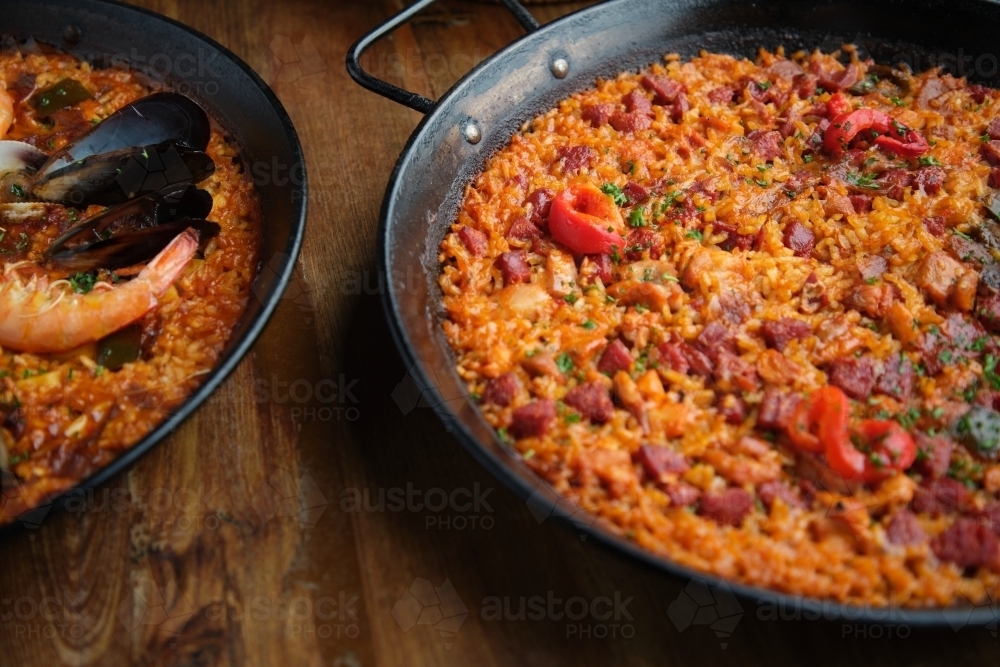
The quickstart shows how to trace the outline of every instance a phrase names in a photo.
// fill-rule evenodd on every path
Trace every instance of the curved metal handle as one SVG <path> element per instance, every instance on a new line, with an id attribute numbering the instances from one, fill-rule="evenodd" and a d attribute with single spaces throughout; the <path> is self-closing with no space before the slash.
<path id="1" fill-rule="evenodd" d="M 436 0 L 419 0 L 363 36 L 351 47 L 347 54 L 346 63 L 349 74 L 358 84 L 380 95 L 424 114 L 432 109 L 436 102 L 416 93 L 410 92 L 377 78 L 364 70 L 361 64 L 360 59 L 370 46 L 410 20 L 413 16 L 432 4 Z M 539 25 L 532 15 L 516 0 L 501 0 L 528 33 L 538 30 Z"/>

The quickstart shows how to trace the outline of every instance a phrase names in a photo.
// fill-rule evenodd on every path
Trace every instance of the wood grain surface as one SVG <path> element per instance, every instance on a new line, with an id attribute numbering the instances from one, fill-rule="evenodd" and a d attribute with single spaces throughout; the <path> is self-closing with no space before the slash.
<path id="1" fill-rule="evenodd" d="M 196 415 L 130 470 L 34 528 L 7 534 L 0 545 L 0 666 L 111 665 L 559 665 L 849 664 L 862 663 L 997 665 L 1000 655 L 995 627 L 920 630 L 898 615 L 875 627 L 818 619 L 823 609 L 777 609 L 773 605 L 729 600 L 723 591 L 702 592 L 585 541 L 572 531 L 535 519 L 526 505 L 472 461 L 429 410 L 416 404 L 382 316 L 375 261 L 377 214 L 392 165 L 421 116 L 353 85 L 343 67 L 345 51 L 355 38 L 404 6 L 402 0 L 290 1 L 143 0 L 140 4 L 209 34 L 251 64 L 270 82 L 292 117 L 305 149 L 311 189 L 306 239 L 294 280 L 265 333 L 235 373 Z M 514 20 L 498 5 L 445 0 L 373 50 L 365 63 L 371 72 L 430 97 L 441 96 L 465 70 L 522 34 Z M 543 23 L 583 5 L 570 3 L 535 6 L 532 11 Z"/>

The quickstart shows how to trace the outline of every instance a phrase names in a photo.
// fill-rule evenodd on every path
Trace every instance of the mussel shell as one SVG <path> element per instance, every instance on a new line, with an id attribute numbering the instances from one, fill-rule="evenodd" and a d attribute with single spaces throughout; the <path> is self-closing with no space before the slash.
<path id="1" fill-rule="evenodd" d="M 0 144 L 0 175 L 10 172 L 33 171 L 37 169 L 48 160 L 48 156 L 43 152 L 29 144 L 17 141 L 3 140 Z"/>
<path id="2" fill-rule="evenodd" d="M 64 269 L 75 271 L 87 271 L 101 268 L 113 270 L 148 262 L 162 250 L 179 234 L 189 227 L 198 231 L 202 242 L 218 234 L 220 229 L 218 225 L 212 222 L 185 218 L 180 220 L 114 236 L 109 239 L 63 249 L 50 255 L 51 259 Z"/>
<path id="3" fill-rule="evenodd" d="M 210 135 L 210 123 L 207 113 L 196 103 L 188 97 L 176 93 L 164 92 L 144 97 L 118 110 L 88 132 L 52 156 L 38 171 L 42 177 L 48 176 L 77 162 L 97 156 L 131 149 L 135 147 L 173 143 L 198 151 L 204 151 L 207 147 Z"/>
<path id="4" fill-rule="evenodd" d="M 77 207 L 95 204 L 109 206 L 115 205 L 149 193 L 156 192 L 169 185 L 200 182 L 214 173 L 215 165 L 211 158 L 203 152 L 168 142 L 160 145 L 133 147 L 84 159 L 57 171 L 38 174 L 30 185 L 30 197 Z"/>
<path id="5" fill-rule="evenodd" d="M 212 211 L 213 201 L 210 194 L 190 184 L 177 184 L 107 209 L 77 224 L 55 240 L 46 252 L 47 256 L 81 244 L 105 240 L 107 231 L 114 226 L 116 232 L 126 232 L 171 222 L 182 218 L 203 219 Z"/>

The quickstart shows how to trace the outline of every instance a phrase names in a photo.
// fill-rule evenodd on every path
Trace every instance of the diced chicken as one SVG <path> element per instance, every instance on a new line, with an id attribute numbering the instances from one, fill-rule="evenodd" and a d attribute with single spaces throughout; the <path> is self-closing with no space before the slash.
<path id="1" fill-rule="evenodd" d="M 966 267 L 943 251 L 934 251 L 925 257 L 917 269 L 916 282 L 926 295 L 939 306 L 945 307 L 951 302 L 955 307 L 965 311 L 971 310 L 979 275 Z"/>
<path id="2" fill-rule="evenodd" d="M 670 287 L 650 282 L 645 282 L 633 280 L 618 281 L 607 289 L 607 293 L 617 300 L 618 305 L 625 306 L 641 305 L 655 312 L 661 312 L 669 306 L 673 290 Z"/>
<path id="3" fill-rule="evenodd" d="M 568 253 L 557 248 L 552 248 L 549 252 L 546 262 L 546 279 L 548 291 L 553 297 L 561 298 L 571 293 L 576 289 L 577 271 L 573 257 Z"/>
<path id="4" fill-rule="evenodd" d="M 536 321 L 542 311 L 552 304 L 552 299 L 541 285 L 534 283 L 528 284 L 516 284 L 503 288 L 498 294 L 498 301 L 504 309 L 517 316 Z"/>

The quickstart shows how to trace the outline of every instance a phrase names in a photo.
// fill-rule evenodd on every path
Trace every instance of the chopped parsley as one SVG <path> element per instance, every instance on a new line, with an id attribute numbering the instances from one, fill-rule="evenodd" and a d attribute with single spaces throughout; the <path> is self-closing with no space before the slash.
<path id="1" fill-rule="evenodd" d="M 604 193 L 612 197 L 616 206 L 624 206 L 628 201 L 628 200 L 622 189 L 618 186 L 612 183 L 606 183 L 599 188 Z"/>
<path id="2" fill-rule="evenodd" d="M 893 96 L 889 98 L 890 100 L 895 106 L 900 107 L 905 105 L 905 102 L 898 97 L 894 96 Z"/>
<path id="3" fill-rule="evenodd" d="M 10 187 L 10 189 L 12 194 L 19 198 L 24 198 L 26 195 L 24 188 L 20 185 L 14 182 Z"/>
<path id="4" fill-rule="evenodd" d="M 556 358 L 556 365 L 562 373 L 569 373 L 574 367 L 574 363 L 568 353 L 564 352 Z"/>
<path id="5" fill-rule="evenodd" d="M 875 176 L 871 174 L 863 174 L 856 172 L 849 172 L 846 177 L 848 182 L 857 187 L 871 189 L 877 189 L 878 185 L 875 182 Z"/>
<path id="6" fill-rule="evenodd" d="M 594 330 L 597 326 L 597 324 L 591 320 L 587 319 L 589 320 L 586 321 L 581 325 L 584 329 L 589 330 Z"/>
<path id="7" fill-rule="evenodd" d="M 700 230 L 692 230 L 686 233 L 686 238 L 696 239 L 699 243 L 703 241 L 703 232 Z"/>
<path id="8" fill-rule="evenodd" d="M 578 299 L 578 295 L 574 293 L 569 293 L 564 296 L 563 299 L 566 302 L 570 304 L 575 304 Z"/>
<path id="9" fill-rule="evenodd" d="M 810 154 L 805 154 L 802 156 L 803 162 L 807 163 L 811 163 L 814 157 Z"/>
<path id="10" fill-rule="evenodd" d="M 95 273 L 89 272 L 79 272 L 69 277 L 68 280 L 74 291 L 81 294 L 85 294 L 90 292 L 96 284 L 97 277 Z"/>
<path id="11" fill-rule="evenodd" d="M 757 86 L 761 91 L 765 91 L 769 89 L 772 85 L 773 84 L 769 81 L 766 81 L 762 82 L 757 82 Z"/>
<path id="12" fill-rule="evenodd" d="M 918 159 L 921 166 L 941 166 L 941 163 L 937 159 L 932 156 L 923 156 Z"/>
<path id="13" fill-rule="evenodd" d="M 628 218 L 628 223 L 630 227 L 636 228 L 645 227 L 647 223 L 644 218 L 644 210 L 641 206 L 631 212 Z"/>

